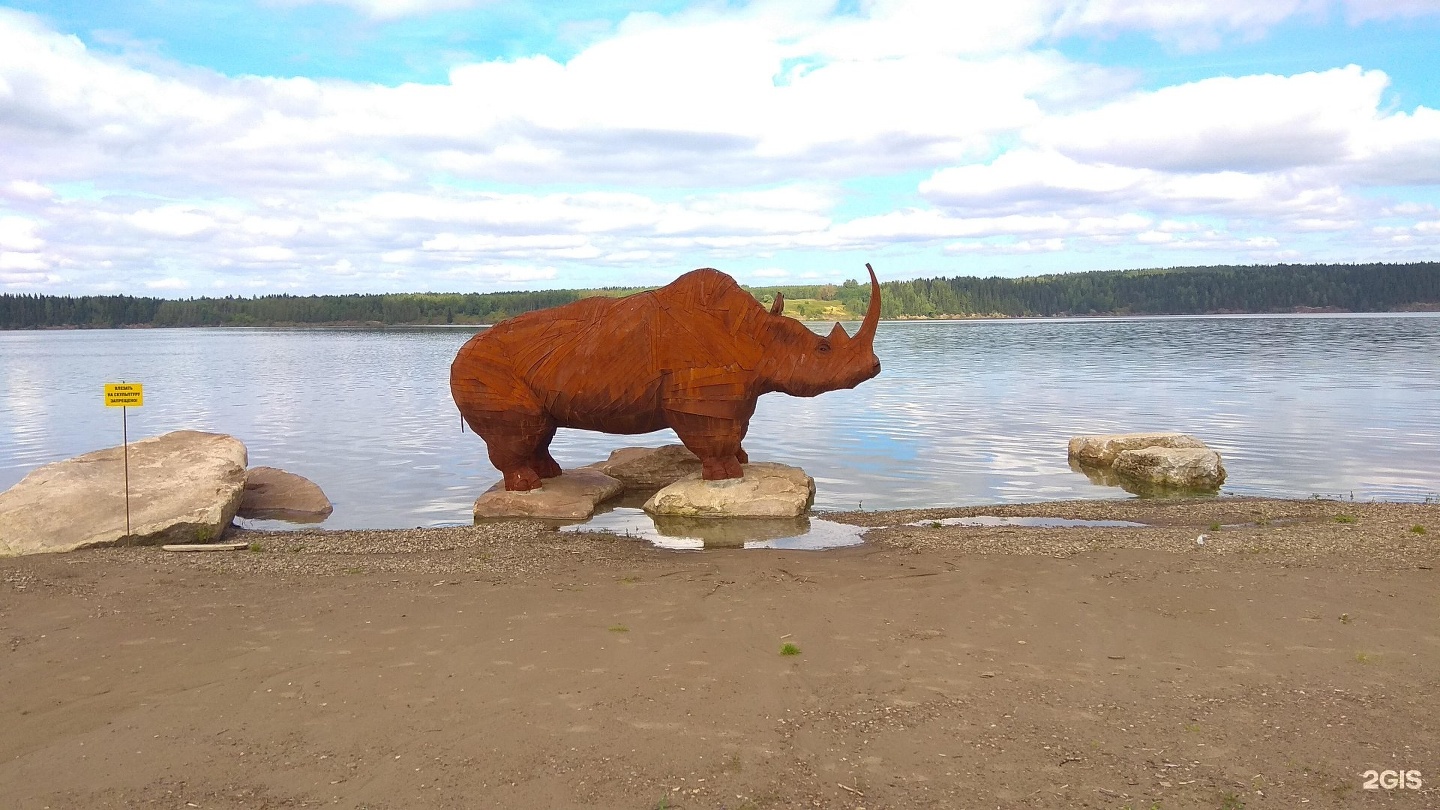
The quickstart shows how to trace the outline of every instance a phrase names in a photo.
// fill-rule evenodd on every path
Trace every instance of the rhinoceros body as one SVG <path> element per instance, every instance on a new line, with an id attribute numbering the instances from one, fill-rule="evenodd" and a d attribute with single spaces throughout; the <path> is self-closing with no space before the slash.
<path id="1" fill-rule="evenodd" d="M 872 295 L 865 322 L 852 339 L 837 323 L 828 337 L 817 335 L 798 322 L 778 314 L 784 304 L 780 297 L 768 312 L 727 275 L 711 268 L 689 272 L 663 288 L 618 299 L 596 297 L 511 318 L 477 334 L 461 348 L 451 368 L 451 391 L 464 420 L 486 442 L 491 462 L 503 473 L 507 490 L 528 490 L 561 473 L 548 448 L 558 426 L 630 435 L 672 427 L 683 443 L 702 460 L 705 479 L 738 478 L 748 457 L 741 445 L 759 396 L 774 390 L 802 397 L 854 386 L 879 374 L 880 365 L 871 348 L 880 304 L 879 286 L 871 270 Z"/>

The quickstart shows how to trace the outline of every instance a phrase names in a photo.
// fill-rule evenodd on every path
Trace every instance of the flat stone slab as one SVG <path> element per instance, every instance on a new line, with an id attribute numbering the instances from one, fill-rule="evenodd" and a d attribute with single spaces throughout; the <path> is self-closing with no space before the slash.
<path id="1" fill-rule="evenodd" d="M 1219 489 L 1227 476 L 1219 453 L 1207 448 L 1182 448 L 1148 447 L 1143 449 L 1122 451 L 1116 459 L 1112 469 L 1120 477 L 1156 488 L 1169 489 L 1213 491 Z"/>
<path id="2" fill-rule="evenodd" d="M 305 477 L 276 468 L 262 466 L 250 468 L 247 472 L 244 494 L 237 513 L 241 518 L 276 520 L 300 523 L 317 523 L 326 519 L 333 511 L 333 505 L 320 487 Z"/>
<path id="3" fill-rule="evenodd" d="M 663 488 L 645 503 L 644 510 L 653 515 L 689 517 L 730 518 L 793 518 L 805 514 L 813 502 L 815 491 L 814 480 L 799 468 L 775 463 L 742 464 L 742 478 L 717 481 L 704 481 L 698 473 Z"/>
<path id="4" fill-rule="evenodd" d="M 1194 436 L 1177 432 L 1153 432 L 1147 433 L 1103 434 L 1077 436 L 1070 439 L 1068 449 L 1069 457 L 1083 464 L 1108 468 L 1113 465 L 1120 453 L 1129 450 L 1137 450 L 1149 447 L 1180 448 L 1206 448 L 1204 442 Z"/>
<path id="5" fill-rule="evenodd" d="M 233 436 L 195 431 L 178 431 L 129 444 L 130 532 L 126 534 L 125 473 L 123 447 L 108 448 L 40 467 L 0 495 L 0 556 L 67 551 L 95 546 L 210 542 L 219 539 L 236 513 L 245 489 L 247 453 L 244 444 Z"/>
<path id="6" fill-rule="evenodd" d="M 503 480 L 498 482 L 476 500 L 474 507 L 474 517 L 477 522 L 488 519 L 515 518 L 521 517 L 565 521 L 577 521 L 589 519 L 599 504 L 621 494 L 624 489 L 624 483 L 595 469 L 564 470 L 560 476 L 543 480 L 541 488 L 522 492 L 505 491 Z"/>
<path id="7" fill-rule="evenodd" d="M 612 452 L 608 459 L 588 466 L 622 481 L 628 490 L 657 490 L 692 474 L 698 474 L 702 467 L 701 460 L 683 445 L 673 444 L 657 448 L 635 447 L 620 448 Z"/>

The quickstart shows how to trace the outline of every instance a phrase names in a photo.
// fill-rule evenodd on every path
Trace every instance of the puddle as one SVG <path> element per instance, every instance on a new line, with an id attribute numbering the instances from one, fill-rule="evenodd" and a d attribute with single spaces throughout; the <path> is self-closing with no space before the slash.
<path id="1" fill-rule="evenodd" d="M 853 526 L 811 517 L 788 519 L 735 519 L 653 518 L 640 508 L 623 506 L 595 516 L 585 523 L 560 527 L 560 531 L 596 531 L 645 540 L 660 548 L 675 550 L 697 550 L 705 548 L 764 548 L 798 550 L 823 550 L 860 544 L 866 527 Z"/>
<path id="2" fill-rule="evenodd" d="M 906 524 L 910 526 L 925 527 L 952 526 L 991 527 L 1012 526 L 1038 528 L 1146 528 L 1147 524 L 1127 521 L 1111 520 L 1091 520 L 1042 517 L 1016 517 L 974 516 L 947 518 L 938 520 L 918 521 Z"/>

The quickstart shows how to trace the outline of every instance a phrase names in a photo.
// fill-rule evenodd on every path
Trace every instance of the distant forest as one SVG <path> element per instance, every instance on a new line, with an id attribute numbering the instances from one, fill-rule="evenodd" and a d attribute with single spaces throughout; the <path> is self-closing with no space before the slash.
<path id="1" fill-rule="evenodd" d="M 882 318 L 1024 317 L 1347 311 L 1361 312 L 1440 309 L 1440 262 L 1406 264 L 1300 265 L 1195 267 L 1074 273 L 1020 278 L 934 278 L 882 283 Z M 408 325 L 493 323 L 514 315 L 597 295 L 620 296 L 643 288 L 598 290 L 563 290 L 542 292 L 377 294 L 169 299 L 127 296 L 54 296 L 31 294 L 0 294 L 0 329 L 359 324 Z M 860 317 L 869 302 L 869 284 L 850 280 L 840 284 L 746 288 L 767 305 L 779 291 L 787 297 L 786 313 L 799 317 Z"/>

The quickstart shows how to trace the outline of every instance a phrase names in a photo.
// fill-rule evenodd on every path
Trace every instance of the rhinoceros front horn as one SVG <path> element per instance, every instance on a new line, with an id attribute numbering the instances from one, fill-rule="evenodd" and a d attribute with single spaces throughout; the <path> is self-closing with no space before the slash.
<path id="1" fill-rule="evenodd" d="M 868 262 L 866 266 L 871 282 L 871 294 L 867 311 L 863 322 L 853 339 L 867 350 L 871 347 L 880 317 L 881 303 L 881 289 L 872 267 Z"/>

